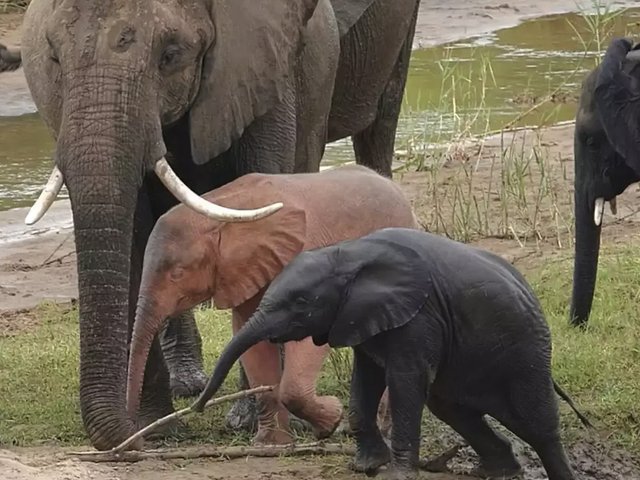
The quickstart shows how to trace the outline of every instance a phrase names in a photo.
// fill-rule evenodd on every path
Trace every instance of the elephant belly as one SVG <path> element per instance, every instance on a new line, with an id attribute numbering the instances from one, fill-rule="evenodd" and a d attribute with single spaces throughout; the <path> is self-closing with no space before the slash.
<path id="1" fill-rule="evenodd" d="M 409 31 L 415 11 L 416 0 L 394 0 L 394 2 L 380 1 L 375 2 L 362 17 L 341 40 L 341 54 L 335 84 L 329 121 L 329 141 L 333 141 L 358 133 L 370 125 L 376 118 L 380 99 L 388 84 L 393 70 Z"/>

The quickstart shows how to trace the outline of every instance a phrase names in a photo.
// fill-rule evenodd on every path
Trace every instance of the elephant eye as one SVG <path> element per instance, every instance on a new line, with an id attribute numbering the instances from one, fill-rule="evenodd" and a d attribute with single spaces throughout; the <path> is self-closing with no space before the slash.
<path id="1" fill-rule="evenodd" d="M 160 64 L 161 69 L 165 70 L 171 67 L 176 63 L 180 56 L 181 49 L 176 45 L 169 45 L 164 51 L 161 57 Z"/>
<path id="2" fill-rule="evenodd" d="M 301 294 L 296 297 L 296 303 L 301 304 L 308 304 L 310 301 L 306 296 Z"/>
<path id="3" fill-rule="evenodd" d="M 177 268 L 173 268 L 170 272 L 170 277 L 173 282 L 179 282 L 184 279 L 185 273 L 185 269 L 181 267 L 175 267 Z"/>

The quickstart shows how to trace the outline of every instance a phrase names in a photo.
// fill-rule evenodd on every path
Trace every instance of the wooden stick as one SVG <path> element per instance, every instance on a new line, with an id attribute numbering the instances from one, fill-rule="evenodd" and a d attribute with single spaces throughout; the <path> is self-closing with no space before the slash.
<path id="1" fill-rule="evenodd" d="M 174 420 L 178 419 L 194 412 L 190 407 L 186 407 L 157 420 L 140 430 L 125 440 L 120 444 L 110 450 L 99 452 L 92 451 L 88 452 L 71 452 L 70 454 L 78 457 L 85 456 L 95 458 L 99 456 L 112 457 L 120 455 L 125 449 L 131 445 L 137 440 L 158 428 Z M 276 387 L 272 386 L 261 386 L 255 388 L 243 391 L 209 400 L 205 405 L 205 409 L 218 404 L 235 400 L 253 395 L 271 391 Z"/>
<path id="2" fill-rule="evenodd" d="M 211 458 L 229 459 L 249 457 L 275 457 L 283 455 L 288 456 L 305 455 L 329 455 L 336 454 L 355 455 L 355 447 L 348 445 L 311 443 L 298 445 L 248 446 L 216 447 L 208 446 L 170 450 L 138 451 L 127 451 L 119 453 L 112 453 L 112 451 L 100 452 L 78 452 L 70 454 L 82 461 L 99 462 L 135 462 L 150 459 L 158 459 L 162 460 L 177 459 Z"/>
<path id="3" fill-rule="evenodd" d="M 430 472 L 439 473 L 448 471 L 447 464 L 450 460 L 456 456 L 459 450 L 468 445 L 466 443 L 462 444 L 459 444 L 452 447 L 436 457 L 430 460 L 420 460 L 420 468 L 426 471 Z"/>

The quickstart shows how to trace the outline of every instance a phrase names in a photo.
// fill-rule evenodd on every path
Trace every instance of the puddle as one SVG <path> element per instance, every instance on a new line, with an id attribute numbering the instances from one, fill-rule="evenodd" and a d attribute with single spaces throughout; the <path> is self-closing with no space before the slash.
<path id="1" fill-rule="evenodd" d="M 421 145 L 447 140 L 456 132 L 467 130 L 474 134 L 481 134 L 498 129 L 510 122 L 520 125 L 552 124 L 574 118 L 579 87 L 585 73 L 593 67 L 599 46 L 593 42 L 584 18 L 577 14 L 561 14 L 527 21 L 515 27 L 500 30 L 493 33 L 414 52 L 399 127 L 397 149 L 406 149 L 408 144 Z M 30 205 L 50 173 L 53 142 L 37 114 L 29 113 L 17 117 L 13 116 L 17 110 L 29 112 L 33 105 L 19 97 L 8 103 L 0 98 L 0 120 L 0 210 Z M 620 35 L 636 30 L 640 22 L 640 8 L 633 8 L 618 16 L 612 25 L 611 34 Z M 353 155 L 349 139 L 328 145 L 324 165 L 337 164 L 353 160 Z M 555 99 L 521 118 L 522 114 L 555 90 Z"/>

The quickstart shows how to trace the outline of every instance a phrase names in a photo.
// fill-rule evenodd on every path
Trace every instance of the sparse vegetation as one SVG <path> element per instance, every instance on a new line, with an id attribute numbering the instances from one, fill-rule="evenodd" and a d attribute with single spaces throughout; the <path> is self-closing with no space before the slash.
<path id="1" fill-rule="evenodd" d="M 0 0 L 0 13 L 3 13 L 15 11 L 21 11 L 25 10 L 28 6 L 31 0 Z"/>
<path id="2" fill-rule="evenodd" d="M 640 276 L 640 262 L 629 248 L 604 250 L 600 278 L 592 318 L 586 332 L 578 332 L 567 325 L 567 298 L 571 282 L 571 259 L 569 255 L 528 272 L 527 276 L 540 298 L 552 329 L 554 346 L 554 374 L 557 381 L 569 392 L 580 407 L 597 424 L 600 434 L 640 455 L 640 405 L 636 399 L 640 386 L 640 323 L 636 322 Z M 53 305 L 42 305 L 37 312 L 44 322 L 34 331 L 0 339 L 0 396 L 3 406 L 0 412 L 0 445 L 31 445 L 43 443 L 70 444 L 87 444 L 81 422 L 78 404 L 78 337 L 77 310 L 68 311 Z M 188 428 L 176 439 L 183 443 L 208 442 L 232 445 L 247 442 L 248 438 L 224 431 L 224 415 L 230 406 L 226 405 L 187 419 Z M 215 360 L 230 337 L 230 322 L 227 313 L 203 308 L 197 316 L 204 343 L 206 370 L 211 371 Z M 325 366 L 319 388 L 347 401 L 351 369 L 349 349 L 334 351 Z M 582 430 L 568 407 L 560 403 L 568 436 Z M 222 393 L 230 393 L 236 389 L 237 372 L 232 372 Z M 424 420 L 431 424 L 437 423 L 430 414 Z"/>

